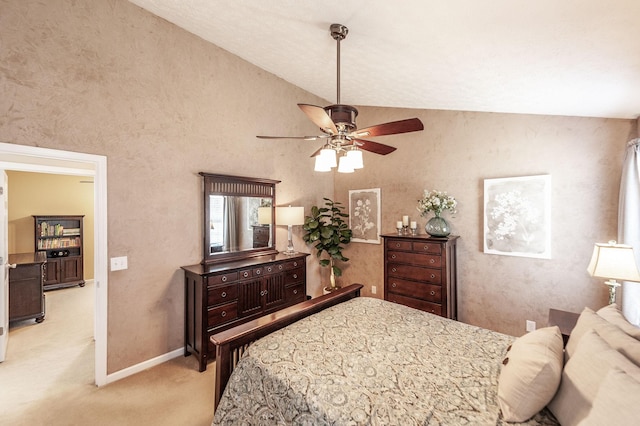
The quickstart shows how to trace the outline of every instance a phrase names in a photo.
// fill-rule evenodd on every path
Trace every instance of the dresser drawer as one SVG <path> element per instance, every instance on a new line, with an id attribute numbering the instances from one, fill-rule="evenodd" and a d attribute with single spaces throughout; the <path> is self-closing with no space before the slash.
<path id="1" fill-rule="evenodd" d="M 232 272 L 227 273 L 212 275 L 207 276 L 207 284 L 208 286 L 227 283 L 234 281 L 238 279 L 238 274 L 237 270 Z"/>
<path id="2" fill-rule="evenodd" d="M 293 284 L 299 282 L 304 279 L 304 269 L 302 268 L 299 268 L 295 269 L 286 271 L 285 276 L 285 285 L 288 285 Z"/>
<path id="3" fill-rule="evenodd" d="M 303 265 L 303 261 L 299 260 L 291 260 L 293 261 L 283 262 L 283 266 L 284 270 L 289 270 L 301 267 Z"/>
<path id="4" fill-rule="evenodd" d="M 425 242 L 412 242 L 412 251 L 438 255 L 442 254 L 442 246 L 441 244 Z"/>
<path id="5" fill-rule="evenodd" d="M 264 268 L 262 267 L 256 267 L 254 268 L 250 268 L 244 269 L 239 271 L 239 279 L 246 279 L 259 277 L 263 275 L 264 275 Z"/>
<path id="6" fill-rule="evenodd" d="M 237 318 L 237 302 L 233 302 L 228 304 L 213 308 L 209 308 L 207 313 L 208 323 L 207 321 L 208 327 L 214 327 Z"/>
<path id="7" fill-rule="evenodd" d="M 297 303 L 302 301 L 306 299 L 304 288 L 304 282 L 296 285 L 290 286 L 285 288 L 286 295 L 286 299 L 287 303 Z"/>
<path id="8" fill-rule="evenodd" d="M 386 245 L 387 248 L 393 250 L 404 250 L 408 251 L 412 250 L 412 242 L 410 241 L 391 240 L 387 240 Z"/>
<path id="9" fill-rule="evenodd" d="M 432 302 L 441 303 L 442 299 L 442 287 L 437 285 L 433 285 L 414 282 L 392 277 L 389 277 L 387 284 L 388 292 L 390 292 L 410 297 L 418 298 Z"/>
<path id="10" fill-rule="evenodd" d="M 229 285 L 213 287 L 208 288 L 207 293 L 207 305 L 215 305 L 223 303 L 227 303 L 233 301 L 237 299 L 237 284 L 234 283 Z"/>
<path id="11" fill-rule="evenodd" d="M 438 255 L 434 255 L 428 254 L 405 252 L 393 251 L 388 251 L 387 256 L 387 260 L 389 261 L 407 263 L 416 265 L 427 266 L 436 268 L 440 268 L 442 265 L 442 257 Z"/>
<path id="12" fill-rule="evenodd" d="M 442 308 L 440 304 L 432 303 L 425 301 L 395 294 L 389 293 L 387 301 L 388 300 L 392 302 L 398 303 L 414 308 L 437 315 L 442 315 Z"/>
<path id="13" fill-rule="evenodd" d="M 407 265 L 394 263 L 389 263 L 387 269 L 387 275 L 400 278 L 410 279 L 431 284 L 441 284 L 441 270 Z"/>

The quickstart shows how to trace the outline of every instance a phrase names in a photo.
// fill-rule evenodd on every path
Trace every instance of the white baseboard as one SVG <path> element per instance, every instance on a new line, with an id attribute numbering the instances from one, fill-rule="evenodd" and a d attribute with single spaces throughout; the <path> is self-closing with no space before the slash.
<path id="1" fill-rule="evenodd" d="M 143 362 L 107 375 L 105 384 L 109 384 L 145 370 L 163 363 L 177 357 L 184 355 L 184 348 L 183 347 L 148 360 Z"/>

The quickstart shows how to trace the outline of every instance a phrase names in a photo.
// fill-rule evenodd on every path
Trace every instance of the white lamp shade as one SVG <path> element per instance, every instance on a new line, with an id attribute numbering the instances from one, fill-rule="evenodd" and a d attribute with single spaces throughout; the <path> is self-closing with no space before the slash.
<path id="1" fill-rule="evenodd" d="M 315 156 L 315 162 L 314 171 L 321 172 L 327 172 L 331 171 L 331 168 L 326 160 L 326 158 L 324 158 L 320 155 Z"/>
<path id="2" fill-rule="evenodd" d="M 617 244 L 613 243 L 605 244 L 596 243 L 594 249 L 591 260 L 587 269 L 588 273 L 593 277 L 606 278 L 616 280 L 640 282 L 640 274 L 636 265 L 634 252 L 632 247 L 627 245 Z"/>
<path id="3" fill-rule="evenodd" d="M 347 152 L 347 156 L 350 162 L 353 169 L 362 169 L 363 167 L 363 158 L 362 151 L 357 149 L 354 149 Z"/>
<path id="4" fill-rule="evenodd" d="M 338 172 L 343 173 L 353 173 L 354 171 L 353 165 L 351 163 L 350 159 L 345 155 L 344 155 L 340 157 L 338 168 Z"/>
<path id="5" fill-rule="evenodd" d="M 332 168 L 337 166 L 337 157 L 336 152 L 334 149 L 330 148 L 323 148 L 320 152 L 320 156 L 322 160 L 328 167 Z"/>
<path id="6" fill-rule="evenodd" d="M 258 207 L 258 223 L 263 225 L 272 223 L 272 207 Z"/>
<path id="7" fill-rule="evenodd" d="M 287 207 L 276 207 L 276 225 L 304 225 L 304 207 L 293 207 L 289 206 Z"/>

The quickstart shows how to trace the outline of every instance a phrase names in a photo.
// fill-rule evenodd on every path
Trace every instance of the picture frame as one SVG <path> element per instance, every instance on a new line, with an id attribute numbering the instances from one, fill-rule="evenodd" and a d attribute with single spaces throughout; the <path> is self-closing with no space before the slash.
<path id="1" fill-rule="evenodd" d="M 483 237 L 484 253 L 493 254 L 547 259 L 551 259 L 551 175 L 537 175 L 530 176 L 490 179 L 484 179 L 484 233 Z"/>
<path id="2" fill-rule="evenodd" d="M 349 226 L 352 231 L 352 242 L 356 242 L 376 244 L 380 244 L 381 209 L 380 192 L 380 188 L 349 190 Z"/>

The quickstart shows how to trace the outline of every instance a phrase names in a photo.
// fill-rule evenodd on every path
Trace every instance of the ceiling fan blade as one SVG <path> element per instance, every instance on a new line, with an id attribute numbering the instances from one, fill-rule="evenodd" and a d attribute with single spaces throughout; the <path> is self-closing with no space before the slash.
<path id="1" fill-rule="evenodd" d="M 423 123 L 417 118 L 409 119 L 380 124 L 357 130 L 351 133 L 350 136 L 359 137 L 369 137 L 380 136 L 404 133 L 418 131 L 420 131 L 424 129 Z"/>
<path id="2" fill-rule="evenodd" d="M 360 149 L 382 155 L 386 155 L 396 150 L 396 148 L 391 146 L 367 140 L 359 139 L 353 139 L 353 141 Z"/>
<path id="3" fill-rule="evenodd" d="M 306 104 L 298 104 L 298 107 L 307 115 L 309 119 L 319 127 L 323 132 L 336 135 L 338 131 L 334 123 L 331 118 L 327 113 L 324 108 L 317 106 Z"/>
<path id="4" fill-rule="evenodd" d="M 328 136 L 329 135 L 317 136 L 268 136 L 258 135 L 257 138 L 264 139 L 299 139 L 312 141 L 320 139 L 327 138 Z"/>

